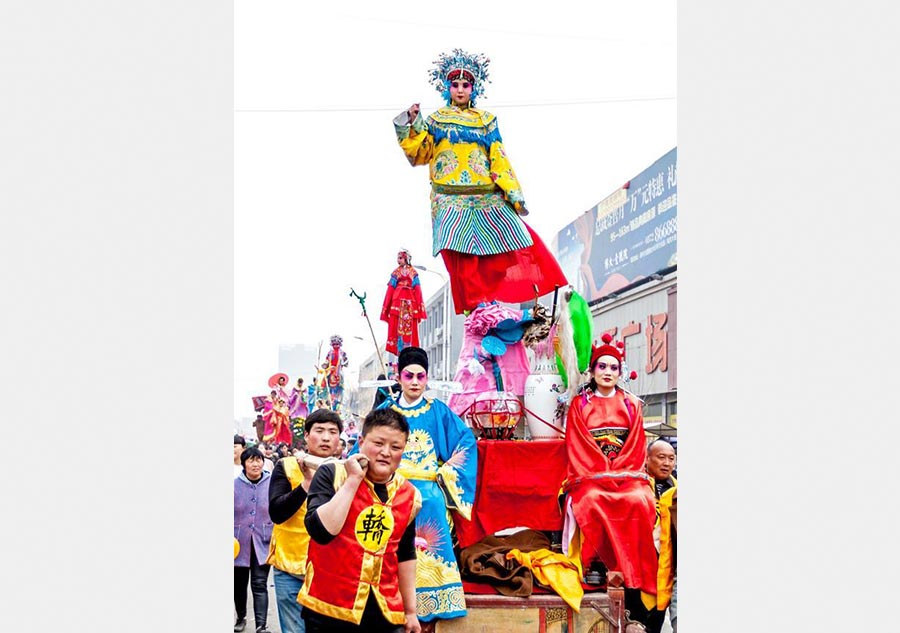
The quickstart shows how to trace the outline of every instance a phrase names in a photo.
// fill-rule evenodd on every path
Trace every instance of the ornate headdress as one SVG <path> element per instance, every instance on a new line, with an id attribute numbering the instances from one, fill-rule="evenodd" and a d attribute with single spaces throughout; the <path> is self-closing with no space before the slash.
<path id="1" fill-rule="evenodd" d="M 619 341 L 614 344 L 612 336 L 608 333 L 604 333 L 601 338 L 603 345 L 597 346 L 592 346 L 592 350 L 590 364 L 591 369 L 599 357 L 606 355 L 614 356 L 620 364 L 624 361 L 625 351 L 625 347 L 624 342 Z"/>
<path id="2" fill-rule="evenodd" d="M 341 336 L 337 335 L 333 335 L 330 339 L 330 343 L 333 347 L 336 346 L 341 346 L 343 342 L 343 340 Z"/>
<path id="3" fill-rule="evenodd" d="M 410 252 L 407 248 L 401 247 L 398 250 L 398 255 L 401 253 L 405 254 L 407 259 L 407 263 L 411 265 L 411 256 Z"/>
<path id="4" fill-rule="evenodd" d="M 618 341 L 613 344 L 613 337 L 608 333 L 604 333 L 601 338 L 603 344 L 599 346 L 592 346 L 591 358 L 589 368 L 593 370 L 594 365 L 601 356 L 609 355 L 617 359 L 621 366 L 621 374 L 625 382 L 637 379 L 637 373 L 634 371 L 627 373 L 627 365 L 625 365 L 625 345 L 623 341 Z"/>
<path id="5" fill-rule="evenodd" d="M 463 71 L 471 76 L 472 81 L 471 106 L 475 104 L 477 97 L 484 94 L 485 84 L 490 82 L 488 67 L 491 60 L 481 53 L 471 54 L 461 49 L 453 49 L 452 54 L 442 53 L 434 63 L 434 67 L 429 73 L 429 81 L 449 104 L 451 100 L 449 90 L 451 81 L 450 76 L 452 72 L 455 79 L 459 74 L 453 71 Z"/>

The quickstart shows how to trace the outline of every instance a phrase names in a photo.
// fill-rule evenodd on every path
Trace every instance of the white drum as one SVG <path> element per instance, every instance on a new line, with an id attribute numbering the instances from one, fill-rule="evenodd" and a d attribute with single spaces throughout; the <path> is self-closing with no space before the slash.
<path id="1" fill-rule="evenodd" d="M 524 402 L 526 422 L 530 439 L 557 439 L 563 437 L 561 433 L 546 424 L 541 419 L 561 429 L 565 430 L 565 421 L 561 413 L 557 412 L 557 397 L 565 391 L 561 376 L 557 374 L 530 374 L 527 378 L 525 384 Z"/>

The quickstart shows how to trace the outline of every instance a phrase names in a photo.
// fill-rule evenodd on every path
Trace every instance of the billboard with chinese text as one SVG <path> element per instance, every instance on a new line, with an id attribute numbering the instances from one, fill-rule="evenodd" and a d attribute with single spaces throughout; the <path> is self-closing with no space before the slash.
<path id="1" fill-rule="evenodd" d="M 673 389 L 668 376 L 675 368 L 677 350 L 670 343 L 674 334 L 674 307 L 668 304 L 669 289 L 675 282 L 668 282 L 666 286 L 649 294 L 617 303 L 608 309 L 602 311 L 594 317 L 593 326 L 594 337 L 599 340 L 604 332 L 625 343 L 625 375 L 632 370 L 637 372 L 638 378 L 628 384 L 628 389 L 639 395 L 665 393 Z"/>
<path id="2" fill-rule="evenodd" d="M 677 148 L 673 148 L 649 167 L 559 232 L 556 240 L 557 258 L 568 280 L 589 303 L 639 280 L 676 264 L 677 244 Z"/>

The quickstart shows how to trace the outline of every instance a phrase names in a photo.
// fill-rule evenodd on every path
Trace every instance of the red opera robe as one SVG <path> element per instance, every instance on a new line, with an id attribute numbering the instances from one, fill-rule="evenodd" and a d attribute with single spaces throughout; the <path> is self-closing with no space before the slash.
<path id="1" fill-rule="evenodd" d="M 263 440 L 267 442 L 276 444 L 285 443 L 290 447 L 293 443 L 293 434 L 290 427 L 290 422 L 289 413 L 286 406 L 278 405 L 274 405 L 269 409 L 269 403 L 266 403 L 266 411 L 262 414 L 265 421 Z"/>
<path id="2" fill-rule="evenodd" d="M 567 522 L 573 514 L 581 536 L 581 559 L 585 569 L 591 561 L 600 560 L 611 570 L 622 571 L 627 587 L 638 588 L 649 594 L 656 595 L 657 555 L 653 538 L 653 531 L 656 519 L 655 498 L 644 469 L 646 457 L 646 442 L 640 401 L 619 390 L 610 398 L 604 398 L 587 391 L 574 397 L 567 416 L 566 441 L 568 460 L 567 480 L 564 487 L 571 500 L 571 512 L 567 512 Z M 627 428 L 627 437 L 622 440 Z"/>
<path id="3" fill-rule="evenodd" d="M 418 323 L 426 318 L 426 313 L 421 288 L 416 270 L 410 265 L 401 265 L 394 270 L 388 283 L 380 318 L 388 324 L 386 351 L 397 355 L 402 347 L 419 346 Z"/>

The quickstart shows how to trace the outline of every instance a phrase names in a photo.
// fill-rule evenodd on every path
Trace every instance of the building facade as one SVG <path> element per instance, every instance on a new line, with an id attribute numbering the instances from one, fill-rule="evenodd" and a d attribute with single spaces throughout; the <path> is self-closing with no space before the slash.
<path id="1" fill-rule="evenodd" d="M 561 230 L 554 241 L 555 254 L 573 287 L 589 304 L 593 318 L 593 337 L 598 340 L 606 331 L 626 344 L 626 375 L 634 369 L 638 377 L 624 386 L 644 401 L 645 427 L 650 435 L 673 436 L 677 431 L 677 149 L 673 148 L 647 168 Z"/>

